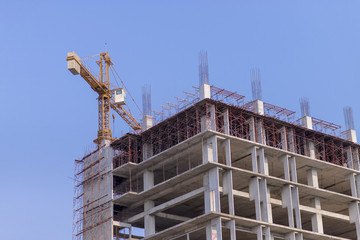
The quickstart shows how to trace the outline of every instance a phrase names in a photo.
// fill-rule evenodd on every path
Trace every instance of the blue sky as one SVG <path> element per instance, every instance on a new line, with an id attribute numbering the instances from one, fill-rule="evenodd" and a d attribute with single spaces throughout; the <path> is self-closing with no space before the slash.
<path id="1" fill-rule="evenodd" d="M 201 50 L 208 50 L 209 59 L 210 84 L 238 92 L 251 100 L 250 70 L 253 66 L 261 69 L 264 101 L 299 112 L 299 97 L 309 97 L 312 115 L 344 126 L 342 107 L 349 105 L 353 108 L 356 128 L 360 126 L 359 78 L 360 48 L 359 1 L 305 0 L 291 1 L 287 0 L 187 1 L 105 1 L 4 1 L 0 2 L 0 70 L 1 133 L 0 143 L 1 157 L 0 190 L 0 239 L 14 240 L 26 238 L 30 240 L 61 239 L 70 239 L 72 226 L 73 162 L 92 148 L 97 131 L 97 96 L 79 76 L 73 76 L 67 71 L 65 58 L 68 51 L 76 51 L 81 57 L 90 56 L 108 50 L 116 68 L 137 102 L 141 105 L 141 85 L 150 84 L 152 88 L 153 110 L 159 110 L 164 101 L 173 101 L 174 96 L 183 96 L 182 91 L 191 91 L 198 83 L 197 53 Z M 116 135 L 129 129 L 117 119 Z"/>

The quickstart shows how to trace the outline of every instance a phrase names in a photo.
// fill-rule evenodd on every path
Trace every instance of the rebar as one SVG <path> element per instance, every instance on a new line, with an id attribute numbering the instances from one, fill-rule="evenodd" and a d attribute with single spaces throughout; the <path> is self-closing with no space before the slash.
<path id="1" fill-rule="evenodd" d="M 143 110 L 143 114 L 146 115 L 150 116 L 152 112 L 151 107 L 151 86 L 149 85 L 144 85 L 142 88 L 142 96 Z"/>
<path id="2" fill-rule="evenodd" d="M 199 54 L 199 86 L 205 84 L 209 84 L 209 78 L 208 61 L 208 56 L 207 51 L 200 51 Z"/>
<path id="3" fill-rule="evenodd" d="M 262 93 L 261 82 L 261 78 L 260 69 L 258 68 L 252 68 L 250 72 L 251 77 L 252 95 L 254 101 L 257 100 L 262 100 Z"/>
<path id="4" fill-rule="evenodd" d="M 310 103 L 308 98 L 304 97 L 302 98 L 300 98 L 300 105 L 302 117 L 307 116 L 311 117 L 310 108 Z"/>
<path id="5" fill-rule="evenodd" d="M 347 106 L 343 108 L 345 121 L 346 129 L 347 130 L 351 129 L 355 129 L 354 123 L 353 112 L 351 107 L 349 106 Z"/>

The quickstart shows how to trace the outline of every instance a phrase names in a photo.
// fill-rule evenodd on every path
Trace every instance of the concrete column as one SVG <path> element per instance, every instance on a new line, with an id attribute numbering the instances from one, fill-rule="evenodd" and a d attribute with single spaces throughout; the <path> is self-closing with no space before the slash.
<path id="1" fill-rule="evenodd" d="M 146 214 L 144 218 L 144 223 L 145 237 L 155 234 L 155 216 L 148 214 Z M 152 170 L 148 170 L 148 169 L 144 171 L 143 175 L 144 187 L 144 191 L 151 189 L 154 185 L 154 174 Z M 144 203 L 144 212 L 147 212 L 151 210 L 154 206 L 154 201 L 150 200 L 146 200 Z"/>
<path id="2" fill-rule="evenodd" d="M 209 108 L 210 116 L 206 115 L 209 113 L 205 113 L 207 114 L 201 117 L 201 131 L 203 132 L 209 130 L 217 131 L 216 130 L 216 126 L 215 111 L 215 107 L 214 105 L 210 105 Z"/>
<path id="3" fill-rule="evenodd" d="M 263 240 L 262 226 L 261 225 L 257 227 L 256 227 L 255 231 L 257 235 L 257 240 Z"/>
<path id="4" fill-rule="evenodd" d="M 354 169 L 354 165 L 352 153 L 352 148 L 353 147 L 349 146 L 344 149 L 346 153 L 347 157 L 346 162 L 346 167 Z"/>
<path id="5" fill-rule="evenodd" d="M 147 214 L 146 214 L 144 218 L 144 229 L 145 237 L 147 237 L 151 235 L 155 234 L 155 216 Z M 146 212 L 150 210 L 154 207 L 154 201 L 147 200 L 144 204 L 144 212 Z"/>
<path id="6" fill-rule="evenodd" d="M 144 191 L 151 189 L 154 185 L 154 174 L 152 170 L 147 170 L 149 169 L 145 170 L 143 174 L 144 184 Z"/>
<path id="7" fill-rule="evenodd" d="M 281 192 L 282 203 L 282 207 L 285 208 L 287 208 L 288 214 L 288 219 L 289 227 L 295 227 L 295 224 L 293 210 L 294 209 L 293 204 L 291 193 L 291 185 L 284 185 Z"/>
<path id="8" fill-rule="evenodd" d="M 309 157 L 312 158 L 316 158 L 315 153 L 315 149 L 314 142 L 310 141 L 307 141 L 307 147 L 309 150 Z"/>
<path id="9" fill-rule="evenodd" d="M 227 108 L 223 113 L 224 125 L 224 134 L 229 135 L 230 135 L 230 131 L 229 116 L 229 112 Z"/>
<path id="10" fill-rule="evenodd" d="M 296 226 L 297 228 L 302 229 L 301 214 L 300 209 L 300 205 L 298 187 L 296 186 L 292 186 L 291 191 L 291 193 L 293 205 L 295 216 L 296 222 L 295 220 Z M 294 182 L 298 182 L 297 175 L 296 164 L 296 160 L 294 156 L 293 156 L 288 159 L 289 161 L 291 177 L 291 181 Z M 303 239 L 302 234 L 297 234 L 297 238 L 299 239 Z"/>
<path id="11" fill-rule="evenodd" d="M 257 142 L 262 144 L 266 144 L 265 133 L 265 131 L 263 127 L 262 120 L 263 119 L 259 119 L 255 120 L 256 125 L 257 141 Z"/>
<path id="12" fill-rule="evenodd" d="M 265 155 L 265 153 L 263 148 L 259 148 L 261 149 L 258 149 L 257 153 L 259 160 L 259 172 L 265 175 L 269 175 L 268 159 L 267 158 Z"/>
<path id="13" fill-rule="evenodd" d="M 297 228 L 302 229 L 301 215 L 300 210 L 300 206 L 298 188 L 297 186 L 293 186 L 291 189 L 291 194 L 293 205 L 295 216 L 296 229 Z"/>
<path id="14" fill-rule="evenodd" d="M 356 169 L 354 170 L 359 170 L 359 159 L 358 150 L 357 148 L 352 146 L 349 146 L 345 148 L 346 154 L 347 152 L 346 166 L 349 168 Z"/>
<path id="15" fill-rule="evenodd" d="M 235 220 L 228 220 L 230 221 L 226 222 L 225 226 L 230 230 L 230 240 L 236 240 L 236 233 Z"/>
<path id="16" fill-rule="evenodd" d="M 144 218 L 144 223 L 145 237 L 155 234 L 155 216 L 148 214 L 146 214 Z M 144 174 L 143 175 L 144 187 L 144 191 L 145 191 L 153 187 L 154 185 L 154 175 L 153 171 L 145 170 Z M 144 203 L 144 212 L 147 212 L 151 210 L 154 206 L 154 201 L 150 200 L 146 200 Z"/>
<path id="17" fill-rule="evenodd" d="M 273 222 L 271 205 L 270 200 L 270 190 L 267 184 L 267 179 L 258 177 L 253 177 L 249 183 L 249 188 L 250 200 L 254 200 L 255 205 L 256 220 L 272 223 Z M 261 173 L 265 175 L 269 175 L 268 162 L 266 157 L 262 148 L 258 149 L 254 146 L 250 151 L 252 159 L 252 163 L 253 171 L 256 172 Z M 272 236 L 269 227 L 260 227 L 257 232 L 258 239 L 262 239 L 263 234 L 266 240 L 267 239 L 271 240 Z"/>
<path id="18" fill-rule="evenodd" d="M 263 101 L 259 100 L 256 100 L 253 102 L 254 106 L 254 112 L 261 115 L 264 115 L 264 105 Z"/>
<path id="19" fill-rule="evenodd" d="M 228 196 L 229 214 L 231 215 L 235 215 L 234 201 L 233 190 L 233 183 L 232 170 L 225 170 L 223 173 L 223 194 Z M 226 161 L 226 165 L 231 166 L 231 152 L 230 139 L 226 139 L 222 144 L 223 149 L 224 147 Z M 230 220 L 227 224 L 230 230 L 230 240 L 236 240 L 235 220 Z"/>
<path id="20" fill-rule="evenodd" d="M 144 131 L 147 130 L 153 126 L 153 117 L 148 115 L 143 115 L 143 118 L 142 127 Z"/>
<path id="21" fill-rule="evenodd" d="M 296 164 L 295 157 L 291 157 L 287 160 L 289 160 L 290 169 L 291 177 L 292 178 L 288 179 L 294 182 L 297 182 L 297 175 Z"/>
<path id="22" fill-rule="evenodd" d="M 354 174 L 350 174 L 349 177 L 351 189 L 352 196 L 358 198 L 360 197 L 360 175 Z"/>
<path id="23" fill-rule="evenodd" d="M 288 150 L 287 143 L 288 142 L 287 138 L 286 127 L 284 127 L 286 126 L 282 127 L 280 131 L 282 132 L 280 132 L 281 134 L 281 146 L 282 144 L 281 149 L 288 151 L 286 150 Z"/>
<path id="24" fill-rule="evenodd" d="M 212 219 L 209 223 L 206 228 L 206 240 L 222 240 L 221 222 L 221 218 L 219 216 L 218 218 Z"/>
<path id="25" fill-rule="evenodd" d="M 258 119 L 253 117 L 250 120 L 250 140 L 252 141 L 256 141 L 256 139 L 258 143 L 265 144 L 265 133 L 262 122 L 262 119 Z M 253 103 L 254 105 L 254 109 L 255 113 L 257 113 L 261 115 L 264 115 L 263 104 L 263 102 L 259 100 L 255 100 Z"/>
<path id="26" fill-rule="evenodd" d="M 216 119 L 215 106 L 213 105 L 211 105 L 209 109 L 210 109 L 210 130 L 216 131 Z"/>
<path id="27" fill-rule="evenodd" d="M 212 212 L 221 212 L 220 198 L 219 181 L 219 168 L 216 167 L 211 169 L 204 175 L 203 182 L 205 188 L 204 195 L 205 214 Z M 208 139 L 204 140 L 202 148 L 203 156 L 203 163 L 212 162 L 218 162 L 217 147 L 217 137 L 213 136 Z M 217 218 L 211 220 L 206 226 L 206 239 L 209 240 L 222 240 L 221 229 L 221 218 Z"/>
<path id="28" fill-rule="evenodd" d="M 307 171 L 307 177 L 308 185 L 312 186 L 316 188 L 319 188 L 318 177 L 318 170 L 316 168 L 312 168 Z"/>
<path id="29" fill-rule="evenodd" d="M 144 218 L 144 231 L 145 237 L 147 237 L 153 234 L 155 234 L 155 216 L 148 214 L 146 214 Z M 154 185 L 154 174 L 152 170 L 153 169 L 146 169 L 143 174 L 143 179 L 144 191 L 151 189 Z M 143 147 L 143 161 L 146 161 L 153 155 L 152 146 L 151 144 L 143 144 L 142 149 Z M 145 115 L 143 117 L 143 129 L 146 130 L 152 127 L 153 125 L 153 119 L 151 116 Z M 149 211 L 155 206 L 154 201 L 148 200 L 147 199 L 144 203 L 144 212 L 148 212 Z"/>
<path id="30" fill-rule="evenodd" d="M 295 228 L 303 229 L 302 228 L 299 197 L 298 188 L 297 186 L 291 184 L 285 185 L 282 189 L 282 204 L 283 208 L 287 208 L 288 212 L 288 218 L 289 226 Z M 293 182 L 297 182 L 297 177 L 296 164 L 295 157 L 290 157 L 287 155 L 283 155 L 279 160 L 283 162 L 284 166 L 284 172 L 285 180 L 291 181 Z M 302 233 L 298 234 L 294 232 L 287 237 L 290 239 L 303 239 Z"/>
<path id="31" fill-rule="evenodd" d="M 155 234 L 155 216 L 147 214 L 146 214 L 144 218 L 144 229 L 145 237 Z M 144 191 L 151 189 L 154 185 L 154 174 L 152 170 L 153 169 L 146 169 L 143 174 L 143 181 Z M 152 145 L 150 144 L 143 144 L 143 161 L 145 161 L 153 155 L 152 149 Z M 152 208 L 154 207 L 154 201 L 148 200 L 147 199 L 144 203 L 144 212 L 148 212 Z"/>
<path id="32" fill-rule="evenodd" d="M 205 209 L 205 213 L 216 212 L 221 212 L 220 201 L 219 180 L 219 173 L 218 168 L 213 168 L 206 173 L 204 177 L 204 183 L 205 189 L 204 193 Z"/>
<path id="33" fill-rule="evenodd" d="M 208 130 L 209 128 L 209 120 L 208 116 L 204 115 L 203 117 L 202 115 L 200 119 L 201 123 L 201 132 L 204 132 Z"/>
<path id="34" fill-rule="evenodd" d="M 250 179 L 249 186 L 249 192 L 250 200 L 253 200 L 255 203 L 255 210 L 256 220 L 260 221 L 264 218 L 262 217 L 261 204 L 260 195 L 259 178 L 257 177 L 252 177 L 254 178 Z"/>
<path id="35" fill-rule="evenodd" d="M 211 137 L 203 140 L 202 153 L 203 163 L 212 162 L 218 162 L 218 157 L 217 140 L 217 136 L 213 136 Z"/>
<path id="36" fill-rule="evenodd" d="M 303 238 L 303 237 L 301 233 L 292 232 L 290 233 L 285 235 L 285 240 L 302 240 Z"/>
<path id="37" fill-rule="evenodd" d="M 360 201 L 353 201 L 349 206 L 349 211 L 350 223 L 355 223 L 357 235 L 357 239 L 360 239 Z M 348 177 L 350 181 L 351 191 L 353 197 L 359 198 L 360 196 L 360 175 L 354 174 L 350 174 Z"/>
<path id="38" fill-rule="evenodd" d="M 323 226 L 322 216 L 319 212 L 315 213 L 311 216 L 312 228 L 313 232 L 324 233 Z M 312 168 L 307 171 L 307 177 L 308 185 L 313 186 L 311 187 L 319 188 L 318 175 L 318 170 L 314 168 Z M 311 201 L 312 207 L 319 210 L 321 209 L 321 203 L 320 198 L 316 197 L 314 197 Z"/>
<path id="39" fill-rule="evenodd" d="M 255 121 L 254 117 L 251 117 L 249 123 L 250 139 L 250 140 L 255 142 L 256 140 L 255 122 Z"/>
<path id="40" fill-rule="evenodd" d="M 321 233 L 325 232 L 323 230 L 323 226 L 322 215 L 318 213 L 316 213 L 311 216 L 312 228 L 312 230 L 315 232 Z M 318 210 L 321 210 L 321 203 L 319 198 L 316 197 L 311 200 L 312 207 L 313 207 Z"/>
<path id="41" fill-rule="evenodd" d="M 231 143 L 230 139 L 227 139 L 223 141 L 222 144 L 221 144 L 224 149 L 225 153 L 225 161 L 226 165 L 230 166 L 232 165 L 231 156 Z"/>
<path id="42" fill-rule="evenodd" d="M 205 203 L 205 213 L 213 211 L 220 212 L 221 210 L 220 206 L 219 177 L 219 173 L 218 168 L 213 168 L 206 173 L 204 177 L 204 184 L 206 189 L 204 193 Z M 218 137 L 214 136 L 204 141 L 203 146 L 203 163 L 212 162 L 218 162 L 217 147 L 217 138 Z"/>
<path id="43" fill-rule="evenodd" d="M 305 116 L 301 119 L 302 125 L 302 126 L 309 129 L 313 129 L 312 118 L 309 116 Z M 311 141 L 307 141 L 306 143 L 307 147 L 309 150 L 309 157 L 314 158 L 315 158 L 315 147 L 313 142 Z"/>
<path id="44" fill-rule="evenodd" d="M 296 240 L 296 237 L 295 232 L 292 232 L 285 235 L 285 240 Z"/>
<path id="45" fill-rule="evenodd" d="M 351 141 L 355 143 L 357 143 L 357 139 L 356 132 L 354 129 L 350 129 L 346 131 L 346 136 L 347 140 Z"/>
<path id="46" fill-rule="evenodd" d="M 153 156 L 153 151 L 152 144 L 144 143 L 142 147 L 143 157 L 143 161 L 145 161 L 151 157 Z"/>
<path id="47" fill-rule="evenodd" d="M 262 221 L 265 221 L 271 223 L 273 222 L 272 213 L 271 203 L 270 200 L 270 189 L 267 185 L 267 183 L 266 179 L 260 179 L 259 184 L 260 182 L 260 199 L 262 203 L 261 207 L 262 215 Z"/>
<path id="48" fill-rule="evenodd" d="M 359 203 L 357 200 L 356 202 L 352 202 L 349 207 L 349 211 L 350 223 L 355 223 L 357 236 L 357 239 L 360 239 L 360 210 Z"/>
<path id="49" fill-rule="evenodd" d="M 313 119 L 309 116 L 304 116 L 301 120 L 302 126 L 309 129 L 313 129 L 312 120 Z"/>
<path id="50" fill-rule="evenodd" d="M 359 172 L 360 168 L 359 155 L 359 149 L 355 148 L 352 148 L 353 153 L 352 158 L 353 156 L 354 169 L 358 170 Z"/>
<path id="51" fill-rule="evenodd" d="M 145 161 L 153 155 L 152 146 L 151 144 L 145 143 L 147 144 L 143 144 L 142 148 L 143 156 L 143 161 Z M 142 124 L 143 130 L 146 130 L 152 127 L 153 125 L 153 117 L 147 115 L 143 115 L 143 122 Z"/>
<path id="52" fill-rule="evenodd" d="M 294 133 L 292 127 L 288 132 L 287 138 L 289 146 L 289 147 L 288 151 L 293 152 L 295 152 L 295 138 Z"/>
<path id="53" fill-rule="evenodd" d="M 258 147 L 254 146 L 255 147 L 251 147 L 248 151 L 250 155 L 251 154 L 252 170 L 252 171 L 257 173 L 259 172 L 258 163 L 257 151 Z"/>
<path id="54" fill-rule="evenodd" d="M 257 240 L 274 240 L 274 238 L 270 231 L 270 228 L 262 225 L 260 225 L 256 227 L 252 230 L 257 234 Z"/>
<path id="55" fill-rule="evenodd" d="M 200 101 L 204 99 L 210 99 L 211 97 L 211 86 L 207 84 L 204 84 L 199 87 L 199 89 Z"/>

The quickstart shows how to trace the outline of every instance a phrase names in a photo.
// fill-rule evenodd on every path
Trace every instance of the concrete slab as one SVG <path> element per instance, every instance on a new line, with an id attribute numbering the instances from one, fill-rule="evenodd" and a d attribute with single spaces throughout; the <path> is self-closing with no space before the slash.
<path id="1" fill-rule="evenodd" d="M 164 231 L 159 232 L 155 234 L 144 239 L 144 240 L 171 239 L 176 236 L 181 235 L 202 227 L 210 220 L 215 218 L 220 217 L 224 220 L 235 219 L 236 228 L 249 229 L 249 231 L 260 225 L 266 226 L 270 227 L 272 233 L 273 232 L 281 235 L 285 235 L 289 233 L 294 232 L 303 233 L 304 239 L 315 240 L 349 240 L 348 238 L 344 238 L 332 236 L 324 234 L 315 233 L 310 231 L 297 229 L 275 224 L 259 221 L 252 219 L 240 217 L 233 216 L 228 214 L 220 213 L 216 213 L 212 212 L 212 213 L 202 215 L 198 217 L 177 225 L 170 228 Z"/>
<path id="2" fill-rule="evenodd" d="M 149 199 L 153 200 L 160 196 L 158 193 L 164 190 L 171 190 L 174 186 L 187 180 L 196 177 L 201 176 L 201 174 L 216 166 L 210 163 L 206 163 L 198 166 L 173 178 L 161 183 L 146 191 L 144 191 L 138 194 L 132 193 L 127 193 L 122 195 L 118 197 L 113 200 L 114 204 L 125 206 L 130 206 L 135 204 L 137 205 L 141 205 L 145 199 Z"/>

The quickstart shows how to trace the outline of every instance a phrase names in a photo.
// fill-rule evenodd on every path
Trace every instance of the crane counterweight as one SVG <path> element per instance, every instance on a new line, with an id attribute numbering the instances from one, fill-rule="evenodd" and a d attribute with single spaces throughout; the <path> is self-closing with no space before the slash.
<path id="1" fill-rule="evenodd" d="M 67 55 L 68 69 L 73 75 L 77 75 L 80 74 L 80 64 L 77 62 L 80 62 L 80 58 L 78 56 L 75 52 L 69 52 Z"/>

